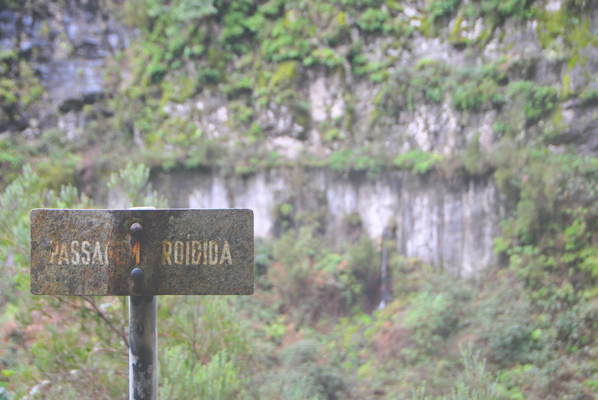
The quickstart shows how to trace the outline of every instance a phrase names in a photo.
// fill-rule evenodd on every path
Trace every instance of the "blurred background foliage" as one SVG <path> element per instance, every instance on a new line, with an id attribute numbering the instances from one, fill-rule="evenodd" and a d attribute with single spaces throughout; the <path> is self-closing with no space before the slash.
<path id="1" fill-rule="evenodd" d="M 507 267 L 490 270 L 478 280 L 469 283 L 392 252 L 390 260 L 394 300 L 383 310 L 378 310 L 380 249 L 365 237 L 341 250 L 331 251 L 315 225 L 290 228 L 274 241 L 256 245 L 256 294 L 250 297 L 160 297 L 159 305 L 160 390 L 162 398 L 258 398 L 313 399 L 370 398 L 438 399 L 535 399 L 571 395 L 566 398 L 593 398 L 598 316 L 596 309 L 593 229 L 596 164 L 593 158 L 552 158 L 538 153 L 536 167 L 531 153 L 523 167 L 536 188 L 520 188 L 512 178 L 507 182 L 517 190 L 515 215 L 503 222 L 503 235 L 497 239 L 496 251 L 508 257 Z M 29 210 L 36 207 L 76 208 L 94 206 L 71 185 L 55 191 L 28 165 L 0 196 L 1 258 L 3 271 L 1 307 L 2 313 L 1 385 L 5 398 L 126 398 L 128 352 L 124 338 L 127 327 L 126 298 L 97 297 L 35 296 L 29 295 Z M 141 164 L 130 164 L 112 175 L 108 185 L 117 190 L 139 189 L 128 194 L 129 205 L 164 204 L 147 183 L 149 169 Z"/>
<path id="2" fill-rule="evenodd" d="M 577 98 L 585 108 L 596 104 L 598 93 L 591 84 L 576 94 L 566 85 L 558 87 L 508 75 L 525 69 L 524 62 L 501 57 L 482 66 L 455 68 L 442 61 L 422 58 L 413 69 L 389 68 L 391 60 L 368 60 L 361 40 L 340 55 L 336 46 L 349 43 L 352 26 L 369 35 L 387 35 L 398 46 L 408 46 L 415 29 L 432 38 L 454 17 L 458 18 L 448 40 L 455 47 L 474 48 L 487 43 L 495 29 L 509 20 L 538 22 L 541 45 L 572 68 L 579 62 L 579 48 L 598 41 L 583 21 L 593 1 L 565 0 L 558 14 L 549 16 L 531 0 L 430 0 L 416 27 L 400 19 L 401 2 L 386 0 L 281 1 L 213 0 L 130 0 L 109 9 L 138 30 L 138 39 L 107 68 L 109 114 L 96 105 L 83 105 L 89 119 L 89 135 L 69 140 L 57 129 L 44 130 L 36 140 L 24 140 L 15 134 L 0 139 L 0 399 L 126 399 L 128 368 L 126 298 L 103 297 L 33 296 L 29 294 L 29 212 L 33 207 L 86 208 L 95 206 L 85 193 L 84 160 L 91 160 L 108 187 L 127 201 L 126 206 L 169 205 L 149 184 L 150 170 L 213 168 L 240 175 L 285 164 L 276 152 L 264 150 L 265 135 L 257 122 L 257 108 L 270 103 L 289 105 L 302 125 L 308 108 L 296 89 L 302 69 L 316 66 L 344 70 L 382 86 L 374 105 L 371 124 L 414 108 L 416 104 L 439 104 L 446 100 L 466 118 L 481 110 L 518 109 L 519 114 L 502 114 L 492 128 L 498 138 L 491 152 L 481 149 L 477 138 L 450 156 L 415 149 L 400 155 L 384 153 L 351 130 L 351 113 L 325 130 L 324 142 L 338 144 L 327 157 L 299 159 L 296 164 L 329 168 L 335 172 L 367 171 L 370 178 L 385 170 L 405 170 L 423 179 L 428 174 L 495 179 L 508 212 L 494 248 L 502 262 L 473 281 L 465 281 L 390 251 L 393 301 L 379 311 L 381 244 L 364 236 L 333 250 L 317 223 L 309 220 L 297 227 L 283 224 L 291 206 L 283 203 L 278 209 L 283 228 L 278 239 L 256 243 L 256 294 L 250 297 L 161 297 L 159 301 L 160 398 L 253 399 L 459 399 L 594 399 L 598 393 L 598 234 L 598 162 L 595 156 L 549 150 L 563 138 L 562 102 Z M 0 53 L 0 106 L 2 117 L 17 127 L 44 90 L 28 61 L 12 51 Z M 170 116 L 163 110 L 168 102 L 182 103 L 205 90 L 222 93 L 231 102 L 232 122 L 240 136 L 228 142 L 211 138 L 186 119 Z M 460 28 L 464 20 L 473 22 L 481 16 L 488 22 L 479 38 L 471 40 Z M 15 10 L 24 5 L 20 1 L 0 0 L 0 10 Z M 44 14 L 46 1 L 26 1 L 32 12 Z M 131 76 L 121 76 L 119 62 L 131 63 Z M 541 123 L 545 127 L 526 137 L 523 128 Z M 558 37 L 566 46 L 554 47 Z"/>

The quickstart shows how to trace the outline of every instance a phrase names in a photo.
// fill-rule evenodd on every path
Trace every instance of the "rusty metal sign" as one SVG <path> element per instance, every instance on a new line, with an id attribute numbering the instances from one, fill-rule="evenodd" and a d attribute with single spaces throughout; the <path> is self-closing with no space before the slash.
<path id="1" fill-rule="evenodd" d="M 254 292 L 254 246 L 253 211 L 246 209 L 200 210 L 172 209 L 150 210 L 77 210 L 33 209 L 31 213 L 31 290 L 32 294 L 97 295 L 248 295 Z"/>

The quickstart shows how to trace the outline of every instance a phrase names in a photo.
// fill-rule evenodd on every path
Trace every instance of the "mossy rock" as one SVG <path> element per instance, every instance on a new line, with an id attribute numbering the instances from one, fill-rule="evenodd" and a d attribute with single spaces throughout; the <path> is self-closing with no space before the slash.
<path id="1" fill-rule="evenodd" d="M 298 72 L 299 66 L 298 61 L 291 60 L 289 61 L 285 61 L 280 63 L 276 71 L 271 78 L 269 84 L 270 88 L 281 88 L 288 87 L 294 83 L 300 73 Z"/>
<path id="2" fill-rule="evenodd" d="M 463 15 L 459 15 L 456 19 L 453 27 L 450 32 L 449 37 L 449 43 L 453 46 L 457 48 L 463 48 L 469 45 L 471 41 L 464 35 L 464 31 L 461 25 L 464 20 Z"/>

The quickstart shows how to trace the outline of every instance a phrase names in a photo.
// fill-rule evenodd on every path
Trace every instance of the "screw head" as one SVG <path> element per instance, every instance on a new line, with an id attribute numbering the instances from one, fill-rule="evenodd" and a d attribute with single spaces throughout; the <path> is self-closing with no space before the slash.
<path id="1" fill-rule="evenodd" d="M 141 224 L 137 223 L 133 223 L 130 228 L 130 234 L 135 238 L 139 238 L 142 236 L 143 232 L 143 228 Z"/>
<path id="2" fill-rule="evenodd" d="M 131 276 L 132 280 L 136 283 L 139 283 L 143 281 L 144 275 L 144 271 L 139 268 L 134 268 L 131 272 Z"/>

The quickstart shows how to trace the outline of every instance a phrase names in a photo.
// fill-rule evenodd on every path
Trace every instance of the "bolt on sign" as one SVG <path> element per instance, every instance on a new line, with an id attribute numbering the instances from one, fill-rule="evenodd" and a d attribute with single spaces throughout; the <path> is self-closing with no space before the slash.
<path id="1" fill-rule="evenodd" d="M 253 211 L 247 209 L 201 210 L 181 209 L 139 210 L 77 210 L 35 209 L 31 212 L 31 290 L 32 294 L 57 295 L 105 295 L 142 296 L 157 295 L 251 295 L 254 290 L 254 248 Z"/>

